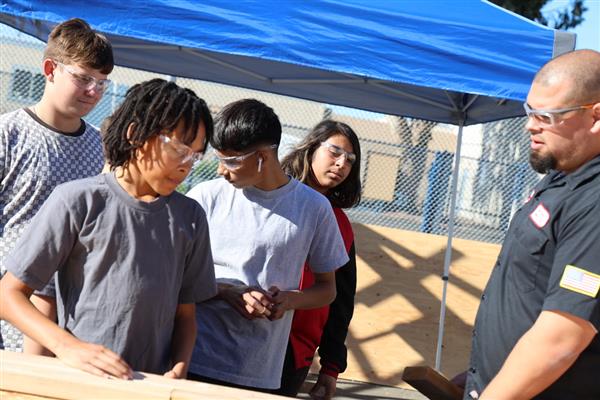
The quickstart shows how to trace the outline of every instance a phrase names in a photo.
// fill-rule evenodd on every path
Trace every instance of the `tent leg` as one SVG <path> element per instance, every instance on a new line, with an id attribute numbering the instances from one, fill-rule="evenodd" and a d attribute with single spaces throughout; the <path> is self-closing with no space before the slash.
<path id="1" fill-rule="evenodd" d="M 462 141 L 463 129 L 464 121 L 460 120 L 458 127 L 457 147 L 456 149 L 454 167 L 452 178 L 448 227 L 448 238 L 444 262 L 444 269 L 442 277 L 443 284 L 443 288 L 438 329 L 438 336 L 435 361 L 435 369 L 439 371 L 441 367 L 442 349 L 444 330 L 446 307 L 446 298 L 452 251 L 452 243 L 455 218 L 458 178 L 460 164 Z"/>

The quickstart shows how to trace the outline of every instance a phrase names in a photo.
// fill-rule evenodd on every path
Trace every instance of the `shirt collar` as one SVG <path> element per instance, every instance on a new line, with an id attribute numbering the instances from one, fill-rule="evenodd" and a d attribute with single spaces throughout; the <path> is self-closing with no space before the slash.
<path id="1" fill-rule="evenodd" d="M 574 190 L 579 186 L 600 173 L 600 154 L 594 158 L 583 165 L 571 174 L 567 174 L 565 177 L 566 182 L 569 189 Z"/>

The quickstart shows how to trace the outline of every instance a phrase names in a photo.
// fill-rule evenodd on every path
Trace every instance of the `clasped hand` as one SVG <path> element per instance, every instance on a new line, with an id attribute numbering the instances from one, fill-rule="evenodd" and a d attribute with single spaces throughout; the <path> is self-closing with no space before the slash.
<path id="1" fill-rule="evenodd" d="M 268 291 L 256 286 L 247 286 L 241 285 L 239 286 L 231 286 L 222 290 L 219 295 L 226 301 L 241 315 L 245 318 L 250 320 L 258 318 L 265 318 L 271 320 L 276 320 L 282 318 L 285 312 L 290 309 L 289 306 L 288 292 L 279 290 L 276 286 L 272 286 Z"/>

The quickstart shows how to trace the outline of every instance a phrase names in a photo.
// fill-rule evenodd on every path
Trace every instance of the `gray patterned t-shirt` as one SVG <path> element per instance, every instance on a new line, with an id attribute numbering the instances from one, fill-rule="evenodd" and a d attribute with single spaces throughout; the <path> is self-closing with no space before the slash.
<path id="1" fill-rule="evenodd" d="M 4 275 L 5 269 L 4 260 L 33 217 L 56 186 L 65 182 L 95 175 L 101 172 L 104 162 L 101 139 L 97 129 L 83 121 L 79 131 L 69 134 L 58 132 L 42 122 L 30 110 L 20 109 L 0 116 L 0 273 Z M 5 321 L 0 321 L 0 348 L 19 351 L 22 346 L 22 335 Z"/>

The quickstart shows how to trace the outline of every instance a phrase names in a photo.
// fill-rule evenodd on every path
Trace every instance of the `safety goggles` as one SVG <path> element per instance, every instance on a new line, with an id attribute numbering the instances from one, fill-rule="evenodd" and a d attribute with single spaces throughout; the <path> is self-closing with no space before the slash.
<path id="1" fill-rule="evenodd" d="M 320 146 L 326 147 L 329 153 L 336 161 L 345 156 L 346 160 L 352 165 L 356 162 L 356 155 L 353 153 L 345 151 L 344 149 L 340 147 L 327 142 L 321 142 Z"/>
<path id="2" fill-rule="evenodd" d="M 105 92 L 110 85 L 111 81 L 108 79 L 98 79 L 92 76 L 84 74 L 79 73 L 72 67 L 56 61 L 53 62 L 60 67 L 70 75 L 73 82 L 78 88 L 86 90 L 90 90 L 94 89 L 101 94 Z"/>
<path id="3" fill-rule="evenodd" d="M 204 153 L 202 152 L 195 152 L 188 146 L 180 142 L 165 135 L 161 134 L 158 136 L 162 142 L 166 145 L 166 148 L 170 151 L 166 154 L 175 161 L 177 161 L 181 165 L 186 164 L 190 162 L 195 165 L 203 159 Z"/>
<path id="4" fill-rule="evenodd" d="M 227 169 L 231 171 L 234 171 L 242 167 L 243 161 L 250 157 L 259 151 L 260 149 L 255 150 L 245 154 L 237 156 L 223 157 L 219 155 L 216 149 L 213 149 L 214 154 L 221 164 Z M 275 149 L 279 146 L 276 143 L 267 147 L 267 149 Z"/>
<path id="5" fill-rule="evenodd" d="M 523 105 L 528 118 L 534 118 L 534 120 L 544 125 L 551 126 L 563 121 L 558 117 L 568 112 L 584 109 L 591 109 L 595 104 L 590 104 L 565 108 L 555 109 L 532 109 L 526 102 Z"/>

